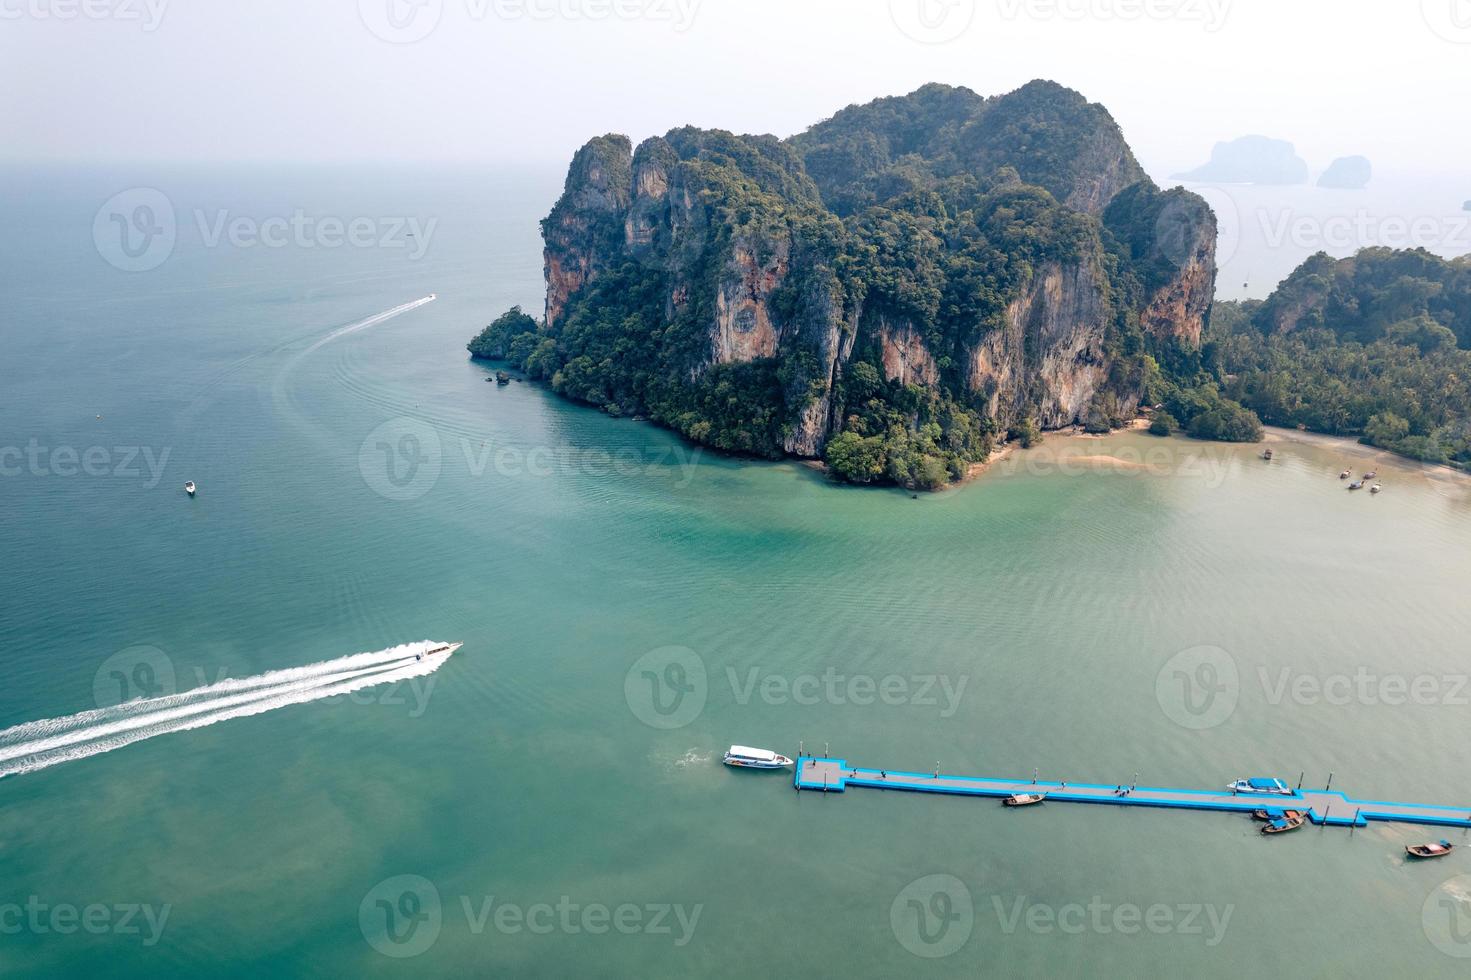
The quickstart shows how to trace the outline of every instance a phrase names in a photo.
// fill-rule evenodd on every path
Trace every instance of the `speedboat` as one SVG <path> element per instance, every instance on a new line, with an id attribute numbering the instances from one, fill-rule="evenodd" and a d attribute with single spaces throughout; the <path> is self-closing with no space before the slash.
<path id="1" fill-rule="evenodd" d="M 1377 483 L 1369 488 L 1371 494 L 1376 494 L 1382 491 L 1382 485 Z"/>
<path id="2" fill-rule="evenodd" d="M 437 293 L 430 293 L 427 298 L 430 300 L 437 300 Z"/>
<path id="3" fill-rule="evenodd" d="M 793 764 L 793 759 L 768 750 L 739 745 L 731 745 L 722 760 L 728 766 L 743 768 L 772 769 L 779 769 Z"/>
<path id="4" fill-rule="evenodd" d="M 1003 805 L 1010 807 L 1020 807 L 1038 804 L 1046 798 L 1046 793 L 1025 793 L 1023 794 L 1013 794 L 1003 799 Z"/>
<path id="5" fill-rule="evenodd" d="M 1445 856 L 1453 850 L 1454 846 L 1449 841 L 1442 839 L 1439 843 L 1431 844 L 1407 845 L 1406 852 L 1411 857 L 1419 859 L 1427 859 Z"/>
<path id="6" fill-rule="evenodd" d="M 422 661 L 427 658 L 439 656 L 447 657 L 460 648 L 464 644 L 458 642 L 441 645 L 427 651 L 422 651 L 416 655 L 415 660 Z"/>
<path id="7" fill-rule="evenodd" d="M 189 496 L 194 496 L 196 492 L 196 485 L 192 480 L 185 482 L 184 489 Z"/>
<path id="8" fill-rule="evenodd" d="M 1227 789 L 1234 794 L 1248 794 L 1292 796 L 1295 791 L 1286 785 L 1282 780 L 1268 777 L 1239 779 L 1228 785 Z"/>

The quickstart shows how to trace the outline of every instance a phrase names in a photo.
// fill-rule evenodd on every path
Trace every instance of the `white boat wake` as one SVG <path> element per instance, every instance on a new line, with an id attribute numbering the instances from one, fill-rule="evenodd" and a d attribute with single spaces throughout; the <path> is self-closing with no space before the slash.
<path id="1" fill-rule="evenodd" d="M 181 693 L 148 699 L 139 699 L 63 717 L 33 721 L 0 731 L 0 777 L 22 774 L 107 752 L 148 738 L 205 727 L 220 722 L 433 673 L 449 658 L 444 654 L 419 656 L 446 644 L 422 641 L 299 667 L 205 685 Z"/>
<path id="2" fill-rule="evenodd" d="M 343 336 L 365 329 L 436 300 L 436 294 L 431 294 L 381 312 L 333 331 L 318 340 L 298 355 L 298 359 L 314 352 L 326 344 Z"/>
<path id="3" fill-rule="evenodd" d="M 290 358 L 272 384 L 277 387 L 299 360 L 337 338 L 371 327 L 436 300 L 438 295 L 432 293 L 330 331 Z M 302 341 L 300 337 L 275 346 L 251 353 L 208 380 L 178 416 L 181 421 L 191 421 L 214 402 L 219 385 L 244 367 L 261 357 L 286 351 Z"/>

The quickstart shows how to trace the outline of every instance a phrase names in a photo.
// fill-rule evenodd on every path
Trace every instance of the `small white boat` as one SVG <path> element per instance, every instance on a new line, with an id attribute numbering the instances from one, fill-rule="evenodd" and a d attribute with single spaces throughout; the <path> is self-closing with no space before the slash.
<path id="1" fill-rule="evenodd" d="M 429 650 L 418 653 L 415 658 L 416 661 L 422 661 L 429 657 L 442 656 L 447 657 L 460 648 L 464 644 L 457 642 L 439 646 Z"/>
<path id="2" fill-rule="evenodd" d="M 1347 489 L 1351 491 L 1355 491 L 1363 488 L 1364 485 L 1362 481 L 1355 481 L 1348 485 Z"/>
<path id="3" fill-rule="evenodd" d="M 192 480 L 185 482 L 184 489 L 189 496 L 193 497 L 196 492 L 196 485 Z"/>
<path id="4" fill-rule="evenodd" d="M 1040 803 L 1046 799 L 1046 793 L 1025 793 L 1023 794 L 1013 794 L 1003 799 L 1003 805 L 1010 807 L 1019 807 L 1032 805 Z"/>
<path id="5" fill-rule="evenodd" d="M 1382 485 L 1377 483 L 1369 488 L 1371 494 L 1376 494 L 1382 491 Z"/>
<path id="6" fill-rule="evenodd" d="M 1349 470 L 1345 470 L 1340 472 L 1339 477 L 1340 480 L 1348 479 L 1351 474 Z"/>
<path id="7" fill-rule="evenodd" d="M 1227 789 L 1235 794 L 1247 794 L 1280 795 L 1289 796 L 1294 794 L 1294 790 L 1287 786 L 1281 779 L 1267 777 L 1265 778 L 1247 778 L 1239 779 L 1228 785 Z"/>
<path id="8" fill-rule="evenodd" d="M 793 760 L 778 753 L 763 749 L 739 745 L 731 745 L 722 760 L 728 766 L 745 768 L 778 769 L 791 765 Z"/>

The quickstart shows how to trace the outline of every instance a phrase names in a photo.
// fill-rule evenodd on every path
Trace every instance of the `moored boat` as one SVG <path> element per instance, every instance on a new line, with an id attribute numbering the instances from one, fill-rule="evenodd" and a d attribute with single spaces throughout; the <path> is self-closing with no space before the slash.
<path id="1" fill-rule="evenodd" d="M 1273 450 L 1267 449 L 1260 454 L 1260 458 L 1267 461 L 1271 461 L 1273 458 Z"/>
<path id="2" fill-rule="evenodd" d="M 739 745 L 731 745 L 722 760 L 727 766 L 742 768 L 773 769 L 783 768 L 792 764 L 793 760 L 781 754 L 768 750 Z"/>
<path id="3" fill-rule="evenodd" d="M 1383 489 L 1381 484 L 1376 483 L 1369 488 L 1371 494 L 1378 494 Z"/>
<path id="4" fill-rule="evenodd" d="M 1339 477 L 1340 480 L 1348 479 L 1351 474 L 1349 470 L 1345 470 L 1340 472 Z"/>
<path id="5" fill-rule="evenodd" d="M 1298 829 L 1307 821 L 1298 811 L 1291 811 L 1298 815 L 1294 818 L 1284 814 L 1279 817 L 1274 817 L 1268 820 L 1261 829 L 1261 833 L 1268 835 L 1282 833 Z"/>
<path id="6" fill-rule="evenodd" d="M 1406 845 L 1406 852 L 1411 858 L 1424 859 L 1442 857 L 1450 853 L 1455 848 L 1448 840 L 1442 840 L 1437 843 L 1430 844 Z"/>
<path id="7" fill-rule="evenodd" d="M 1295 791 L 1280 779 L 1269 777 L 1239 779 L 1228 785 L 1227 789 L 1234 794 L 1293 795 Z"/>
<path id="8" fill-rule="evenodd" d="M 1362 489 L 1364 485 L 1362 481 L 1355 481 L 1348 485 L 1347 489 L 1351 491 Z"/>
<path id="9" fill-rule="evenodd" d="M 189 496 L 193 497 L 196 493 L 197 487 L 193 480 L 185 482 L 184 489 Z"/>
<path id="10" fill-rule="evenodd" d="M 1010 807 L 1019 807 L 1033 805 L 1040 803 L 1046 798 L 1046 793 L 1021 793 L 1017 794 L 1013 794 L 1003 799 L 1003 805 Z"/>

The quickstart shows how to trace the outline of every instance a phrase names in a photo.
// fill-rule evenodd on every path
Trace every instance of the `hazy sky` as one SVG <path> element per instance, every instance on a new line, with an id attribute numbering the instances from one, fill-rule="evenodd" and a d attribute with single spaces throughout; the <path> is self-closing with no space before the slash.
<path id="1" fill-rule="evenodd" d="M 417 159 L 564 165 L 572 150 L 590 135 L 620 130 L 636 140 L 684 123 L 786 136 L 846 105 L 939 80 L 995 95 L 1037 76 L 1055 79 L 1108 106 L 1149 171 L 1160 174 L 1204 162 L 1214 141 L 1254 132 L 1291 140 L 1316 172 L 1337 154 L 1366 153 L 1380 171 L 1466 172 L 1471 150 L 1465 106 L 1471 91 L 1471 0 L 267 0 L 0 0 L 0 154 L 10 159 L 371 161 Z"/>

